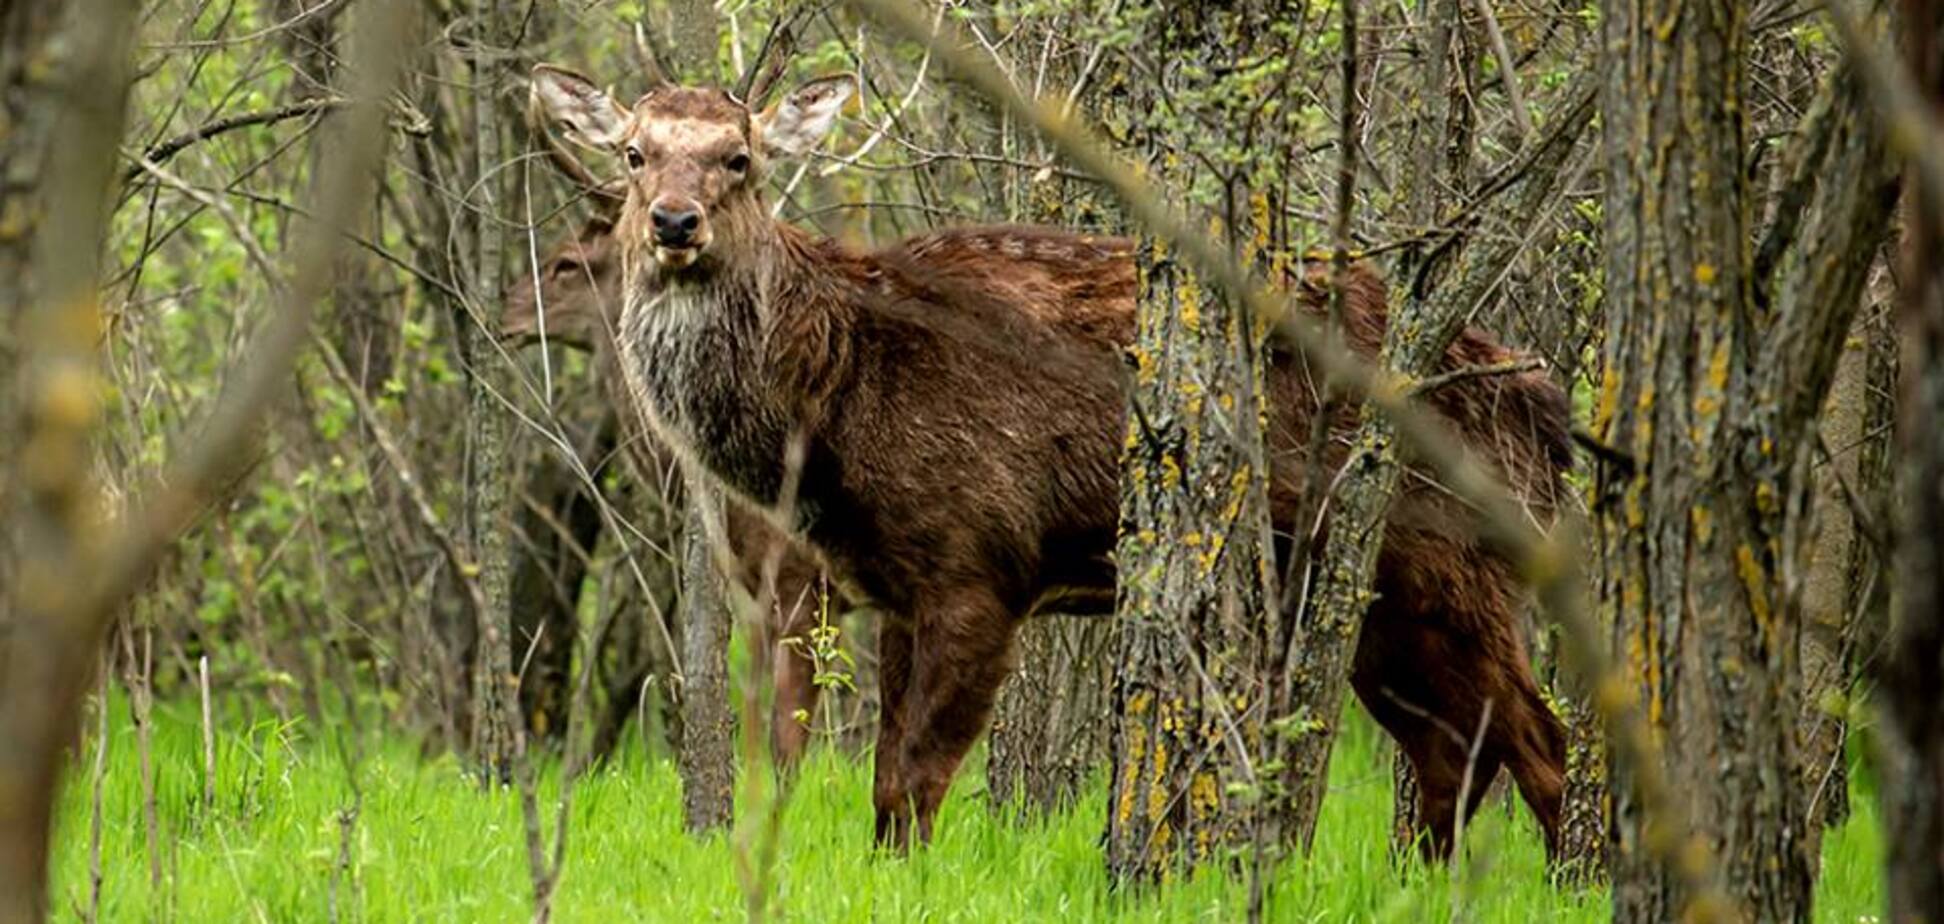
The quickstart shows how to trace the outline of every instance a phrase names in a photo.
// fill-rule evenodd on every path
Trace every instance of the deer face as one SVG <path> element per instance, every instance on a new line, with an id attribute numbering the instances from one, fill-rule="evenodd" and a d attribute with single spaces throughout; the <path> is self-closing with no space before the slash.
<path id="1" fill-rule="evenodd" d="M 622 159 L 627 178 L 627 204 L 619 232 L 627 249 L 650 254 L 664 270 L 679 270 L 704 263 L 720 252 L 733 252 L 744 236 L 767 220 L 759 180 L 770 159 L 805 154 L 825 137 L 855 85 L 849 76 L 812 81 L 760 115 L 718 88 L 661 87 L 641 97 L 631 109 L 622 107 L 584 76 L 542 64 L 534 70 L 532 90 L 543 111 L 566 127 L 568 140 Z"/>
<path id="2" fill-rule="evenodd" d="M 501 319 L 502 337 L 520 346 L 539 341 L 543 322 L 546 340 L 587 351 L 606 341 L 613 327 L 612 307 L 620 304 L 621 271 L 612 222 L 602 217 L 589 221 L 576 237 L 566 240 L 542 257 L 534 274 L 522 276 L 508 294 Z"/>

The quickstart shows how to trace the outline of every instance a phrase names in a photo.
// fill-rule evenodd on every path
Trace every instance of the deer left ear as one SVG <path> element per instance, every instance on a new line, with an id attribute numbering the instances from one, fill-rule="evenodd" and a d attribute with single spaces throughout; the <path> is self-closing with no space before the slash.
<path id="1" fill-rule="evenodd" d="M 624 137 L 630 113 L 587 77 L 571 70 L 541 63 L 532 70 L 531 97 L 540 109 L 565 126 L 568 139 L 584 147 L 601 151 L 611 151 Z"/>
<path id="2" fill-rule="evenodd" d="M 773 157 L 800 156 L 814 149 L 827 136 L 844 104 L 856 91 L 856 80 L 848 74 L 814 80 L 797 89 L 762 114 L 757 120 L 765 153 Z"/>

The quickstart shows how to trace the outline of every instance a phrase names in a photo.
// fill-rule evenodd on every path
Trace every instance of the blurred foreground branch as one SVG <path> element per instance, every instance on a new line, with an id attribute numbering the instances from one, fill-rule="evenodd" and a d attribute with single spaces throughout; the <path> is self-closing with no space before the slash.
<path id="1" fill-rule="evenodd" d="M 177 456 L 110 522 L 100 520 L 101 497 L 90 477 L 92 443 L 98 423 L 98 257 L 107 217 L 105 205 L 123 124 L 131 40 L 138 13 L 126 0 L 95 0 L 74 10 L 72 31 L 58 42 L 76 56 L 67 67 L 45 201 L 51 205 L 36 254 L 42 281 L 29 330 L 38 343 L 34 365 L 25 378 L 30 409 L 20 473 L 29 498 L 15 596 L 16 621 L 0 689 L 0 922 L 31 922 L 46 916 L 47 851 L 63 752 L 71 742 L 98 648 L 112 619 L 235 466 L 274 395 L 280 393 L 306 336 L 313 307 L 326 290 L 343 234 L 370 200 L 383 150 L 384 100 L 399 77 L 410 43 L 415 6 L 378 0 L 362 8 L 351 64 L 352 100 L 328 142 L 333 148 L 314 187 L 318 220 L 298 225 L 290 286 L 205 422 L 175 441 Z"/>

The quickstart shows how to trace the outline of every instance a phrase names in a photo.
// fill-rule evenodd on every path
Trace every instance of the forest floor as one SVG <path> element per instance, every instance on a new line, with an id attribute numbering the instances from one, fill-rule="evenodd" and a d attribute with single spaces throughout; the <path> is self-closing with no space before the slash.
<path id="1" fill-rule="evenodd" d="M 137 742 L 124 705 L 113 708 L 103 790 L 100 905 L 102 921 L 516 921 L 532 914 L 518 793 L 481 793 L 452 758 L 422 759 L 413 739 L 375 733 L 353 748 L 332 729 L 236 720 L 219 729 L 213 806 L 203 808 L 203 748 L 194 704 L 157 706 L 152 755 L 161 856 L 159 889 L 152 886 Z M 1097 783 L 1077 808 L 1044 821 L 1026 822 L 987 810 L 981 766 L 968 767 L 952 790 L 933 846 L 901 860 L 870 849 L 869 763 L 821 748 L 806 762 L 784 817 L 772 908 L 776 920 L 812 922 L 1242 921 L 1249 891 L 1241 879 L 1207 874 L 1135 899 L 1109 896 L 1100 857 L 1104 782 Z M 1542 847 L 1526 813 L 1490 801 L 1468 835 L 1470 855 L 1461 873 L 1392 864 L 1389 852 L 1390 776 L 1386 745 L 1358 713 L 1338 745 L 1315 852 L 1276 870 L 1265 918 L 1272 921 L 1531 922 L 1607 921 L 1606 894 L 1558 892 L 1544 881 Z M 613 763 L 581 781 L 574 791 L 566 868 L 554 919 L 569 922 L 737 920 L 744 912 L 729 838 L 691 839 L 681 832 L 679 788 L 672 764 L 634 741 Z M 1824 922 L 1874 922 L 1881 906 L 1881 848 L 1874 794 L 1858 790 L 1851 819 L 1827 838 L 1815 918 Z M 90 903 L 91 751 L 73 769 L 61 803 L 54 887 L 57 920 L 75 920 Z M 347 864 L 342 819 L 353 800 L 345 756 L 358 751 L 356 779 L 363 798 L 351 828 Z M 541 785 L 542 812 L 552 828 L 552 775 Z"/>

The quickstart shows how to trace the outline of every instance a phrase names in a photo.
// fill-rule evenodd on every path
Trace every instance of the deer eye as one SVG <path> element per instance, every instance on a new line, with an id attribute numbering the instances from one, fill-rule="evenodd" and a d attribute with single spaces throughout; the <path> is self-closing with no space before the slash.
<path id="1" fill-rule="evenodd" d="M 747 153 L 739 152 L 730 156 L 725 162 L 726 168 L 734 173 L 741 174 L 746 172 L 750 166 L 750 159 Z"/>
<path id="2" fill-rule="evenodd" d="M 634 145 L 630 145 L 626 148 L 625 157 L 628 165 L 631 169 L 638 170 L 644 166 L 645 159 L 640 149 Z"/>
<path id="3" fill-rule="evenodd" d="M 570 258 L 563 258 L 554 262 L 549 269 L 549 276 L 558 277 L 579 271 L 581 267 L 579 262 Z"/>

